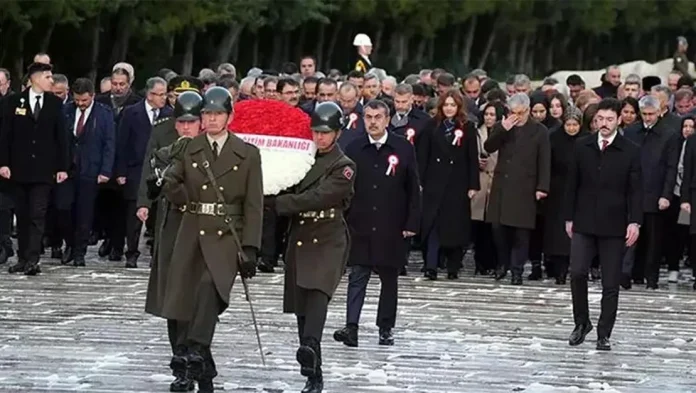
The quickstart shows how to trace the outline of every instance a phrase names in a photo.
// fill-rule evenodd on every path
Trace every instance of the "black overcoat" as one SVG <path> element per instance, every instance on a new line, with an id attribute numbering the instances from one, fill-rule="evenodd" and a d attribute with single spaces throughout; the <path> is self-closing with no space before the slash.
<path id="1" fill-rule="evenodd" d="M 696 139 L 690 137 L 687 141 L 685 149 L 684 159 L 683 163 L 684 169 L 683 177 L 681 187 L 681 203 L 689 203 L 693 209 L 696 204 Z M 696 234 L 696 220 L 692 219 L 690 227 L 690 234 Z"/>
<path id="2" fill-rule="evenodd" d="M 471 202 L 466 193 L 470 190 L 480 190 L 478 162 L 477 131 L 472 122 L 467 122 L 461 130 L 463 134 L 460 143 L 454 143 L 456 130 L 447 136 L 436 119 L 432 119 L 419 139 L 418 160 L 420 176 L 423 189 L 423 215 L 420 235 L 424 240 L 434 228 L 437 231 L 441 247 L 450 247 L 467 246 L 469 242 L 471 223 Z"/>
<path id="3" fill-rule="evenodd" d="M 351 236 L 351 244 L 348 265 L 402 267 L 407 263 L 407 241 L 403 236 L 403 231 L 419 232 L 421 206 L 420 185 L 414 148 L 406 139 L 394 134 L 388 134 L 387 140 L 379 150 L 370 141 L 368 136 L 352 142 L 347 148 L 345 154 L 354 161 L 357 167 L 353 199 L 347 214 L 347 221 Z M 393 172 L 387 173 L 390 159 L 398 161 Z"/>

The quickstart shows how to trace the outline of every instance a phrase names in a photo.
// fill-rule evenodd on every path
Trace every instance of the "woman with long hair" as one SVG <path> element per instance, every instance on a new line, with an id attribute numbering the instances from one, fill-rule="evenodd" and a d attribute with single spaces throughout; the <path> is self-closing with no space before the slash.
<path id="1" fill-rule="evenodd" d="M 623 135 L 623 130 L 631 125 L 642 121 L 640 114 L 639 106 L 638 102 L 635 98 L 631 97 L 627 97 L 622 100 L 621 105 L 620 122 L 619 126 L 619 130 Z"/>
<path id="2" fill-rule="evenodd" d="M 425 245 L 425 276 L 433 280 L 437 278 L 437 270 L 441 256 L 445 260 L 449 279 L 456 279 L 463 260 L 464 250 L 469 244 L 471 227 L 471 207 L 470 200 L 480 188 L 479 171 L 479 156 L 477 146 L 477 131 L 473 123 L 467 118 L 466 106 L 463 97 L 455 90 L 450 90 L 439 96 L 436 115 L 425 128 L 419 143 L 418 156 L 419 169 L 423 190 L 423 220 L 421 230 L 421 235 Z"/>
<path id="3" fill-rule="evenodd" d="M 553 92 L 549 97 L 549 113 L 553 118 L 562 123 L 564 120 L 564 115 L 568 108 L 568 103 L 567 99 L 565 95 L 559 92 Z"/>

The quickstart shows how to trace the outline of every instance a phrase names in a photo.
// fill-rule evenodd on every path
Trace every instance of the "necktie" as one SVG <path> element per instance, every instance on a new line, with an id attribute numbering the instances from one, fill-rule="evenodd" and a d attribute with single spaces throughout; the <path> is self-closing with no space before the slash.
<path id="1" fill-rule="evenodd" d="M 37 96 L 36 98 L 36 102 L 34 106 L 33 113 L 35 121 L 36 119 L 37 121 L 39 117 L 39 113 L 41 109 L 40 100 L 41 100 L 41 96 Z"/>
<path id="2" fill-rule="evenodd" d="M 152 110 L 152 119 L 151 123 L 154 124 L 154 123 L 157 119 L 158 115 L 158 110 L 154 108 Z"/>
<path id="3" fill-rule="evenodd" d="M 218 144 L 215 140 L 212 144 L 213 156 L 213 158 L 215 161 L 218 157 Z"/>
<path id="4" fill-rule="evenodd" d="M 374 144 L 377 150 L 379 150 L 380 149 L 382 144 L 378 142 L 375 142 Z"/>
<path id="5" fill-rule="evenodd" d="M 79 137 L 82 133 L 84 128 L 85 118 L 85 112 L 86 111 L 82 110 L 76 127 L 76 136 L 78 136 Z"/>
<path id="6" fill-rule="evenodd" d="M 602 143 L 601 151 L 605 151 L 609 143 L 609 141 L 605 139 L 604 140 L 603 138 Z"/>

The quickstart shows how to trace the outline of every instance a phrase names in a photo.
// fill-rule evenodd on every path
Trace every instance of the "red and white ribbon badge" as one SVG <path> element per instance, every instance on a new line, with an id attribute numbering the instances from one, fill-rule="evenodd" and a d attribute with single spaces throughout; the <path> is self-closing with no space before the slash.
<path id="1" fill-rule="evenodd" d="M 357 126 L 358 115 L 355 113 L 351 113 L 349 116 L 349 122 L 347 126 L 347 128 L 351 129 L 349 128 L 355 129 Z"/>
<path id="2" fill-rule="evenodd" d="M 395 175 L 395 171 L 399 161 L 398 157 L 395 155 L 390 155 L 388 158 L 388 163 L 389 165 L 387 169 L 386 174 L 387 176 L 391 175 Z"/>
<path id="3" fill-rule="evenodd" d="M 458 129 L 457 128 L 454 132 L 455 137 L 452 142 L 452 145 L 460 146 L 461 144 L 461 140 L 463 136 L 464 135 L 462 130 Z"/>
<path id="4" fill-rule="evenodd" d="M 408 130 L 407 128 L 406 134 L 407 140 L 412 144 L 414 143 L 415 131 L 413 128 L 409 128 Z"/>

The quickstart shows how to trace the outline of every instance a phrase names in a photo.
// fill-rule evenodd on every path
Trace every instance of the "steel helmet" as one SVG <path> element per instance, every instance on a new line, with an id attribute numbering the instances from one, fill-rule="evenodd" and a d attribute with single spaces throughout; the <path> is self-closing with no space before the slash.
<path id="1" fill-rule="evenodd" d="M 339 105 L 333 102 L 323 102 L 316 105 L 315 109 L 311 116 L 311 122 L 310 127 L 313 131 L 320 132 L 332 132 L 341 130 L 343 125 L 343 113 Z"/>
<path id="2" fill-rule="evenodd" d="M 369 36 L 363 33 L 360 33 L 355 36 L 353 43 L 354 46 L 372 46 L 372 44 L 371 40 Z"/>
<path id="3" fill-rule="evenodd" d="M 223 87 L 215 86 L 207 90 L 204 95 L 202 112 L 210 111 L 211 112 L 221 112 L 232 113 L 232 97 L 229 91 Z"/>
<path id="4" fill-rule="evenodd" d="M 201 112 L 203 105 L 203 98 L 197 93 L 193 91 L 187 91 L 182 93 L 177 97 L 174 108 L 174 116 L 177 121 L 194 121 L 200 119 Z"/>

